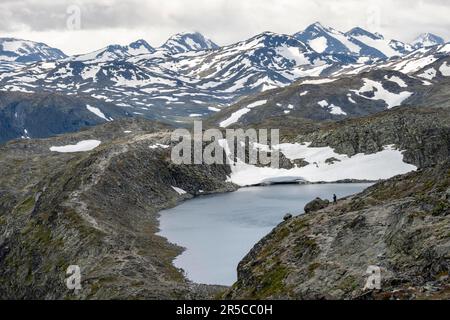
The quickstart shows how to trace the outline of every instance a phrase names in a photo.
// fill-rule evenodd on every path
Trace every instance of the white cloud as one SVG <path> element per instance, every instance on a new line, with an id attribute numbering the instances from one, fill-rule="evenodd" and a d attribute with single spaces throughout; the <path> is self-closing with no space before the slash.
<path id="1" fill-rule="evenodd" d="M 446 0 L 336 0 L 279 0 L 275 2 L 271 0 L 145 0 L 59 0 L 3 0 L 0 4 L 0 33 L 4 36 L 8 35 L 46 42 L 62 49 L 69 53 L 77 53 L 91 51 L 107 44 L 115 43 L 124 44 L 143 37 L 153 46 L 161 45 L 171 34 L 184 31 L 200 31 L 219 44 L 229 44 L 268 30 L 275 32 L 291 34 L 301 30 L 311 23 L 319 21 L 326 25 L 345 31 L 357 25 L 383 33 L 386 37 L 410 41 L 421 32 L 431 32 L 436 33 L 448 39 L 450 35 L 450 6 Z M 69 31 L 66 26 L 67 15 L 66 10 L 71 5 L 78 5 L 81 10 L 81 31 Z"/>

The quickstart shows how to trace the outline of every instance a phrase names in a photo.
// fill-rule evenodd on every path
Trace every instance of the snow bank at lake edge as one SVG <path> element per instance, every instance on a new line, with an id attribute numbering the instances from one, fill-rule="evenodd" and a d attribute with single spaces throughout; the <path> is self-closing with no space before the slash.
<path id="1" fill-rule="evenodd" d="M 358 154 L 351 157 L 336 153 L 332 148 L 328 147 L 318 148 L 310 147 L 310 143 L 304 144 L 283 144 L 274 147 L 280 150 L 289 160 L 303 159 L 310 164 L 303 167 L 296 167 L 292 169 L 280 169 L 268 167 L 259 167 L 244 163 L 240 160 L 231 166 L 231 174 L 228 180 L 240 186 L 248 186 L 291 179 L 291 181 L 322 182 L 332 182 L 350 179 L 352 180 L 373 181 L 390 178 L 397 175 L 406 173 L 417 170 L 415 166 L 408 164 L 403 161 L 403 153 L 392 146 L 385 146 L 383 150 L 377 153 L 371 154 Z M 228 156 L 230 154 L 228 146 L 225 146 L 226 141 L 221 142 Z M 334 157 L 334 162 L 326 161 Z"/>

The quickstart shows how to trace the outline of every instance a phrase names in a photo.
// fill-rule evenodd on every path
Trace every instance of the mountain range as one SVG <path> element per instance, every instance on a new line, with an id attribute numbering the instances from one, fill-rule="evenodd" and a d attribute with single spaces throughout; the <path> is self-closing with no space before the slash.
<path id="1" fill-rule="evenodd" d="M 266 32 L 228 46 L 219 46 L 199 33 L 182 33 L 175 35 L 160 47 L 155 48 L 142 39 L 126 45 L 111 45 L 93 52 L 69 57 L 59 50 L 39 43 L 8 38 L 0 39 L 0 84 L 2 91 L 28 93 L 28 102 L 34 94 L 55 94 L 72 96 L 76 99 L 99 99 L 98 105 L 113 105 L 122 110 L 121 115 L 141 117 L 172 123 L 188 124 L 194 119 L 210 117 L 223 119 L 243 101 L 266 94 L 273 95 L 273 104 L 266 111 L 266 116 L 283 115 L 291 117 L 295 115 L 317 120 L 333 119 L 365 115 L 424 97 L 431 88 L 447 79 L 448 70 L 446 57 L 450 54 L 450 45 L 443 43 L 443 38 L 430 34 L 424 34 L 410 45 L 397 40 L 387 40 L 383 36 L 357 27 L 344 33 L 316 22 L 304 30 L 293 35 Z M 31 121 L 13 118 L 3 122 L 16 129 L 16 133 L 7 137 L 21 138 L 25 130 L 31 132 L 33 128 L 26 128 L 23 124 Z M 275 97 L 274 93 L 295 91 L 303 89 L 304 99 L 298 97 L 290 102 Z M 335 86 L 344 84 L 341 98 L 336 95 L 332 82 Z M 108 107 L 99 107 L 104 114 L 109 113 Z M 99 117 L 98 121 L 107 121 Z M 325 98 L 331 95 L 335 98 Z"/>

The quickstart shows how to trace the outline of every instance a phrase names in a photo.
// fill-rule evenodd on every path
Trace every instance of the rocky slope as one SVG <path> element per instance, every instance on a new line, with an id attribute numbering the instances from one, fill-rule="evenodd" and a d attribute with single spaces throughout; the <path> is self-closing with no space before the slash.
<path id="1" fill-rule="evenodd" d="M 132 114 L 114 105 L 86 96 L 83 97 L 63 95 L 51 93 L 36 93 L 6 92 L 0 92 L 0 144 L 13 139 L 24 138 L 44 138 L 64 133 L 77 131 L 84 127 L 100 124 L 113 120 L 132 116 Z"/>
<path id="2" fill-rule="evenodd" d="M 335 205 L 291 219 L 279 226 L 255 246 L 238 266 L 238 282 L 224 296 L 229 299 L 416 299 L 450 299 L 450 218 L 450 165 L 448 161 L 438 165 L 379 183 L 358 195 L 341 200 Z M 364 290 L 366 282 L 369 276 L 366 272 L 369 266 L 381 267 L 381 290 Z"/>
<path id="3" fill-rule="evenodd" d="M 172 266 L 171 262 L 181 249 L 172 245 L 157 235 L 157 211 L 175 205 L 180 201 L 198 194 L 200 189 L 211 193 L 235 190 L 234 186 L 224 182 L 229 169 L 222 166 L 176 166 L 171 163 L 169 150 L 163 146 L 169 144 L 170 134 L 169 128 L 157 123 L 140 120 L 123 120 L 110 123 L 77 133 L 44 140 L 23 140 L 13 141 L 0 147 L 0 299 L 96 299 L 100 298 L 117 299 L 145 298 L 150 299 L 205 298 L 215 293 L 214 288 L 204 287 L 187 283 L 181 272 Z M 91 151 L 72 153 L 50 152 L 49 147 L 72 144 L 89 139 L 101 140 L 101 145 Z M 66 268 L 70 265 L 80 265 L 82 274 L 82 290 L 76 295 L 65 286 Z M 183 188 L 188 194 L 180 195 L 171 187 Z"/>

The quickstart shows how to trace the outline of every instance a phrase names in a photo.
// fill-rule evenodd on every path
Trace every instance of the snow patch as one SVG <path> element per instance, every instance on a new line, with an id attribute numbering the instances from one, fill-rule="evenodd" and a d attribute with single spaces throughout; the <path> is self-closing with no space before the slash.
<path id="1" fill-rule="evenodd" d="M 323 101 L 319 101 L 318 104 L 323 108 L 328 107 L 329 104 L 328 103 L 326 100 L 321 100 Z"/>
<path id="2" fill-rule="evenodd" d="M 347 115 L 347 113 L 343 111 L 341 107 L 337 106 L 336 106 L 333 104 L 331 104 L 329 108 L 330 108 L 330 113 L 334 115 Z"/>
<path id="3" fill-rule="evenodd" d="M 267 103 L 267 100 L 261 100 L 252 103 L 245 107 L 233 113 L 229 118 L 225 120 L 220 123 L 220 127 L 225 128 L 237 122 L 241 117 L 249 112 L 254 108 L 263 105 Z"/>
<path id="4" fill-rule="evenodd" d="M 289 47 L 285 45 L 281 46 L 276 49 L 277 54 L 280 55 L 289 60 L 294 61 L 297 66 L 305 65 L 309 65 L 310 63 L 309 59 L 301 52 L 299 48 L 293 47 Z"/>
<path id="5" fill-rule="evenodd" d="M 97 116 L 109 122 L 111 120 L 107 118 L 103 112 L 98 108 L 90 106 L 91 105 L 86 105 L 87 110 L 88 110 L 93 113 Z"/>
<path id="6" fill-rule="evenodd" d="M 167 149 L 171 147 L 168 145 L 166 145 L 158 143 L 150 146 L 149 147 L 149 148 L 154 150 L 157 149 L 161 148 L 162 149 Z"/>
<path id="7" fill-rule="evenodd" d="M 439 69 L 439 70 L 443 76 L 448 77 L 450 76 L 450 65 L 447 64 L 447 62 L 444 62 Z"/>
<path id="8" fill-rule="evenodd" d="M 351 90 L 351 91 L 364 98 L 372 100 L 383 100 L 387 104 L 387 108 L 390 109 L 394 107 L 399 106 L 408 98 L 413 94 L 412 92 L 404 91 L 398 94 L 390 92 L 385 89 L 381 83 L 368 79 L 363 79 L 364 83 L 363 87 L 358 90 Z M 362 94 L 369 92 L 373 92 L 374 96 L 372 97 L 368 97 Z"/>
<path id="9" fill-rule="evenodd" d="M 400 56 L 400 53 L 393 49 L 389 44 L 389 42 L 383 39 L 373 39 L 365 35 L 359 35 L 354 37 L 354 38 L 363 43 L 373 48 L 374 48 L 382 53 L 387 57 L 390 58 L 394 56 Z"/>
<path id="10" fill-rule="evenodd" d="M 418 77 L 423 78 L 430 80 L 434 79 L 436 77 L 437 73 L 436 69 L 432 68 L 425 70 L 424 72 L 418 75 Z"/>
<path id="11" fill-rule="evenodd" d="M 187 193 L 186 191 L 182 189 L 177 187 L 172 186 L 170 187 L 180 195 L 188 194 Z"/>
<path id="12" fill-rule="evenodd" d="M 323 53 L 327 48 L 328 46 L 327 39 L 324 37 L 318 37 L 308 42 L 308 43 L 313 50 L 319 53 Z"/>
<path id="13" fill-rule="evenodd" d="M 323 79 L 311 80 L 306 80 L 301 83 L 301 85 L 310 84 L 318 84 L 331 83 L 337 80 L 338 79 L 324 78 Z"/>
<path id="14" fill-rule="evenodd" d="M 413 60 L 406 60 L 396 65 L 395 70 L 399 71 L 403 73 L 411 73 L 416 72 L 422 69 L 438 60 L 439 59 L 433 56 L 427 56 L 425 57 Z"/>
<path id="15" fill-rule="evenodd" d="M 403 155 L 401 151 L 395 149 L 394 146 L 385 146 L 383 151 L 373 154 L 358 154 L 352 157 L 336 153 L 331 147 L 319 147 L 321 148 L 310 147 L 310 143 L 304 144 L 281 144 L 273 148 L 280 150 L 289 160 L 303 159 L 310 164 L 302 168 L 284 169 L 279 169 L 267 167 L 258 167 L 244 163 L 239 160 L 236 164 L 231 166 L 232 172 L 228 180 L 240 186 L 258 185 L 257 184 L 289 178 L 293 181 L 300 180 L 312 182 L 331 182 L 348 179 L 365 180 L 374 180 L 387 179 L 399 174 L 404 174 L 418 169 L 414 166 L 403 162 Z M 229 155 L 229 150 L 226 140 L 221 140 L 221 144 Z M 340 161 L 332 163 L 325 161 L 331 158 L 335 158 Z"/>
<path id="16" fill-rule="evenodd" d="M 54 152 L 65 153 L 69 153 L 82 152 L 94 150 L 96 148 L 101 144 L 101 141 L 97 140 L 84 140 L 79 142 L 75 145 L 55 146 L 50 147 L 50 151 Z"/>
<path id="17" fill-rule="evenodd" d="M 394 76 L 388 77 L 386 74 L 385 79 L 392 82 L 393 82 L 397 84 L 401 87 L 404 88 L 408 87 L 404 80 L 397 76 Z"/>
<path id="18" fill-rule="evenodd" d="M 450 43 L 448 43 L 446 44 L 440 48 L 438 52 L 445 53 L 450 53 Z"/>
<path id="19" fill-rule="evenodd" d="M 356 102 L 352 97 L 351 93 L 349 93 L 348 95 L 347 93 L 348 101 L 351 103 L 356 104 Z"/>
<path id="20" fill-rule="evenodd" d="M 329 110 L 330 114 L 337 115 L 347 115 L 347 113 L 342 110 L 342 108 L 333 104 L 329 105 L 329 104 L 326 100 L 323 100 L 318 102 L 318 103 L 322 108 L 326 108 Z"/>

